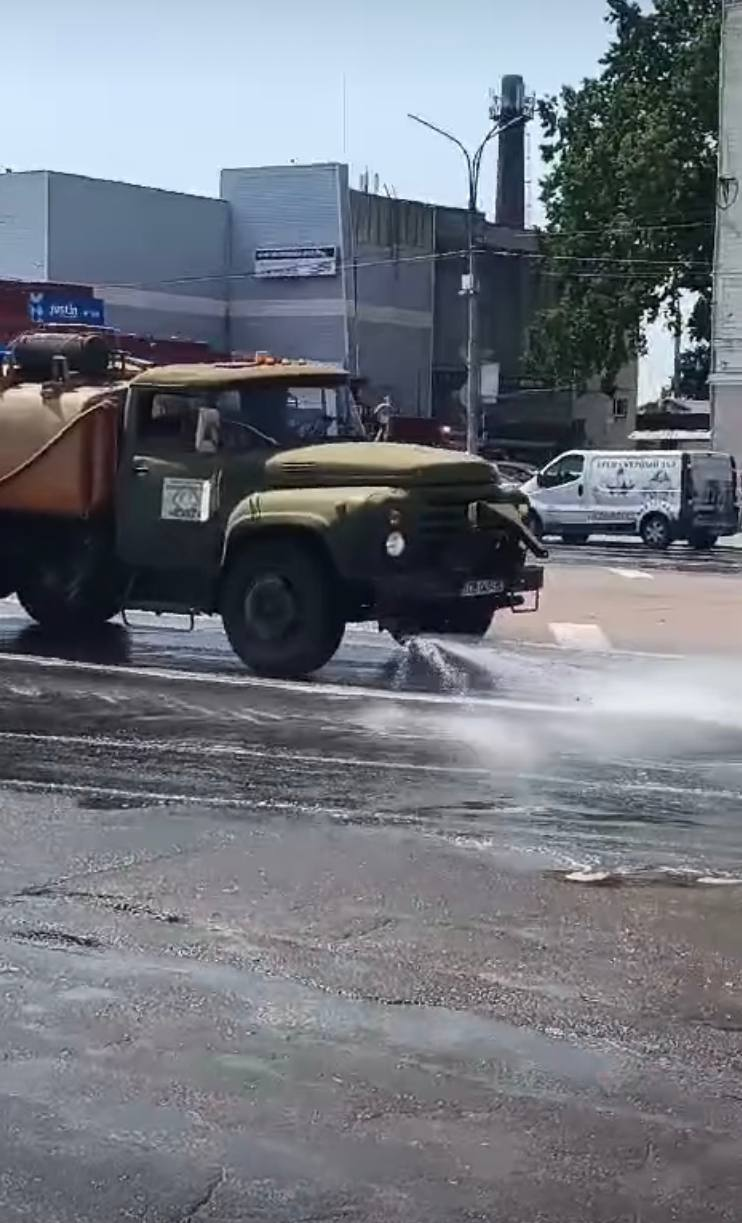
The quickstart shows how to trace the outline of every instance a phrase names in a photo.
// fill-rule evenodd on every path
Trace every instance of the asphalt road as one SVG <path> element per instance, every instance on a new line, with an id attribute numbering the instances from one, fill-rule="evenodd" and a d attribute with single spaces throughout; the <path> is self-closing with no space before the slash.
<path id="1" fill-rule="evenodd" d="M 140 1220 L 150 1223 L 500 1220 L 557 1223 L 738 1219 L 742 1162 L 742 952 L 739 941 L 742 868 L 742 661 L 703 658 L 703 645 L 682 659 L 542 648 L 512 642 L 471 646 L 423 641 L 403 651 L 364 628 L 350 632 L 337 660 L 312 684 L 262 683 L 244 675 L 208 621 L 189 634 L 153 629 L 148 618 L 84 643 L 48 639 L 7 603 L 0 618 L 0 670 L 6 695 L 0 715 L 0 1219 L 47 1223 Z"/>
<path id="2" fill-rule="evenodd" d="M 683 573 L 736 574 L 742 572 L 742 536 L 735 536 L 728 540 L 722 540 L 710 551 L 697 551 L 684 543 L 673 544 L 666 551 L 656 551 L 649 548 L 638 538 L 626 537 L 593 537 L 584 545 L 566 545 L 556 538 L 547 538 L 545 542 L 556 562 L 586 566 L 631 564 L 652 572 L 658 571 Z"/>

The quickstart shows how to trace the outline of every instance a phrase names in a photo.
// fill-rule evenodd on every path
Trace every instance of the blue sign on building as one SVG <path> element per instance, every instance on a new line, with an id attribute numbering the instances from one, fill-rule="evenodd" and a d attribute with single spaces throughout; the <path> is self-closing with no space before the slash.
<path id="1" fill-rule="evenodd" d="M 93 298 L 81 298 L 71 299 L 44 292 L 31 292 L 28 298 L 28 310 L 30 319 L 36 324 L 77 324 L 91 326 L 103 326 L 105 322 L 105 305 L 103 299 Z"/>

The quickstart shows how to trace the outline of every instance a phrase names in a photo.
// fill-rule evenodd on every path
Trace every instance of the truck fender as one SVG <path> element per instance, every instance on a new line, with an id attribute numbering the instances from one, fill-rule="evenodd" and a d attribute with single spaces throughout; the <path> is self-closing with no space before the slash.
<path id="1" fill-rule="evenodd" d="M 264 510 L 254 498 L 248 498 L 234 509 L 226 525 L 222 554 L 222 568 L 235 548 L 250 539 L 264 537 L 267 532 L 303 533 L 312 537 L 316 544 L 320 544 L 325 554 L 330 555 L 324 536 L 330 524 L 330 519 L 319 512 Z"/>

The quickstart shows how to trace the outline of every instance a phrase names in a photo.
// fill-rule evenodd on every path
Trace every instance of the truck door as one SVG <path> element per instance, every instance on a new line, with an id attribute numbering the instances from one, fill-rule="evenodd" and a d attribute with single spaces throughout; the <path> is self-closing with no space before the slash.
<path id="1" fill-rule="evenodd" d="M 186 391 L 132 387 L 127 404 L 125 433 L 117 493 L 117 531 L 119 556 L 135 569 L 198 571 L 205 576 L 216 571 L 220 557 L 221 532 L 219 506 L 221 476 L 217 448 L 202 444 L 200 453 L 196 446 L 201 404 L 197 395 Z"/>

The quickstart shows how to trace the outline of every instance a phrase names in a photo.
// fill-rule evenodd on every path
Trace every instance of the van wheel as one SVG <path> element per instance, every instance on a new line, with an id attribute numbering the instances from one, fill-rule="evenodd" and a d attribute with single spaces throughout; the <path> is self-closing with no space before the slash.
<path id="1" fill-rule="evenodd" d="M 565 531 L 561 537 L 564 544 L 580 546 L 587 544 L 589 540 L 590 536 L 588 532 L 578 531 Z"/>
<path id="2" fill-rule="evenodd" d="M 666 550 L 673 539 L 669 521 L 662 513 L 652 513 L 645 518 L 641 525 L 641 538 L 648 547 L 658 550 Z"/>
<path id="3" fill-rule="evenodd" d="M 339 598 L 329 567 L 307 546 L 289 539 L 251 543 L 236 559 L 229 569 L 222 592 L 221 610 L 225 631 L 235 653 L 255 674 L 280 678 L 302 678 L 324 666 L 335 653 L 342 639 L 346 623 L 338 607 Z"/>
<path id="4" fill-rule="evenodd" d="M 717 542 L 718 536 L 712 533 L 700 530 L 689 533 L 688 541 L 695 550 L 709 550 L 715 546 Z"/>

